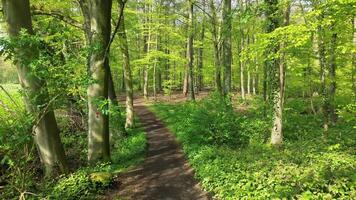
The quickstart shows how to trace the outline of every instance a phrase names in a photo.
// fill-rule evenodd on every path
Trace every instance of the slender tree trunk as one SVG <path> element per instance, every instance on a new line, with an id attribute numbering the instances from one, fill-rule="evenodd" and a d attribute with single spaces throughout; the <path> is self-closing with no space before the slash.
<path id="1" fill-rule="evenodd" d="M 356 69 L 356 54 L 355 51 L 352 55 L 352 69 L 351 73 L 352 89 L 354 96 L 356 93 L 356 83 L 355 79 Z M 352 26 L 353 30 L 352 37 L 352 42 L 355 47 L 356 45 L 356 33 L 355 29 L 356 29 L 355 17 L 353 17 L 352 20 Z"/>
<path id="2" fill-rule="evenodd" d="M 257 85 L 258 81 L 255 79 L 258 79 L 258 67 L 257 58 L 254 59 L 254 64 L 255 66 L 253 75 L 252 80 L 252 85 L 253 95 L 256 95 L 257 93 L 256 87 L 257 88 L 258 86 Z"/>
<path id="3" fill-rule="evenodd" d="M 203 45 L 200 48 L 199 46 L 198 57 L 198 71 L 197 86 L 199 91 L 201 91 L 203 87 L 203 49 L 204 51 Z M 201 38 L 200 36 L 201 43 L 204 44 L 205 32 L 205 18 L 204 18 L 202 23 Z"/>
<path id="4" fill-rule="evenodd" d="M 48 93 L 45 88 L 46 83 L 34 74 L 29 66 L 30 62 L 38 56 L 38 51 L 29 45 L 27 48 L 15 49 L 15 55 L 17 60 L 16 64 L 20 83 L 26 94 L 24 98 L 27 111 L 33 114 L 38 114 L 35 126 L 33 128 L 35 133 L 34 138 L 37 146 L 41 161 L 45 168 L 45 173 L 48 177 L 53 175 L 57 164 L 59 165 L 61 171 L 64 173 L 68 173 L 68 165 L 65 156 L 64 150 L 61 142 L 60 135 L 55 116 L 53 110 L 47 110 L 46 107 L 50 107 Z M 4 11 L 5 20 L 8 26 L 8 33 L 11 38 L 15 38 L 19 36 L 21 29 L 25 29 L 29 34 L 33 34 L 30 10 L 30 5 L 28 0 L 2 0 L 2 4 Z M 43 105 L 47 105 L 44 108 Z"/>
<path id="5" fill-rule="evenodd" d="M 323 104 L 322 108 L 323 112 L 323 120 L 324 136 L 326 139 L 329 126 L 329 113 L 328 109 L 329 107 L 328 103 L 329 104 L 326 86 L 326 76 L 327 72 L 326 65 L 326 59 L 325 38 L 325 31 L 323 27 L 319 26 L 318 29 L 318 52 L 319 56 L 320 74 L 320 85 L 321 83 L 320 91 L 322 95 L 323 100 Z M 323 19 L 323 16 L 320 17 Z"/>
<path id="6" fill-rule="evenodd" d="M 251 76 L 250 69 L 247 69 L 247 94 L 250 95 L 251 93 Z"/>
<path id="7" fill-rule="evenodd" d="M 330 86 L 328 98 L 329 100 L 329 119 L 330 123 L 335 124 L 337 120 L 337 116 L 335 110 L 335 102 L 336 82 L 336 51 L 335 53 L 337 46 L 337 34 L 335 33 L 333 33 L 331 38 L 330 51 L 330 57 L 329 72 Z"/>
<path id="8" fill-rule="evenodd" d="M 121 115 L 120 114 L 121 112 L 119 109 L 119 102 L 118 102 L 116 93 L 115 88 L 111 71 L 111 68 L 108 62 L 106 67 L 108 74 L 109 83 L 108 84 L 108 95 L 110 102 L 111 105 L 119 112 L 115 114 Z M 124 123 L 120 123 L 119 122 L 118 127 L 120 134 L 126 135 L 125 125 Z"/>
<path id="9" fill-rule="evenodd" d="M 231 41 L 232 37 L 231 34 L 232 28 L 231 17 L 232 19 L 231 12 L 231 0 L 223 0 L 223 14 L 222 35 L 223 55 L 222 60 L 225 71 L 224 69 L 224 94 L 226 95 L 230 93 L 231 91 L 231 72 L 232 56 Z"/>
<path id="10" fill-rule="evenodd" d="M 194 57 L 193 44 L 194 32 L 193 9 L 193 0 L 189 0 L 189 26 L 188 31 L 189 29 L 188 38 L 188 43 L 187 50 L 188 62 L 187 67 L 189 71 L 189 76 L 188 81 L 189 81 L 188 85 L 189 89 L 189 96 L 190 100 L 195 100 L 194 85 L 194 78 L 193 69 Z"/>
<path id="11" fill-rule="evenodd" d="M 241 97 L 244 101 L 245 97 L 245 87 L 244 82 L 245 80 L 244 75 L 244 61 L 241 60 L 241 56 L 242 52 L 243 51 L 245 47 L 244 40 L 244 34 L 242 28 L 241 30 L 241 35 L 239 48 L 239 52 L 240 58 L 239 57 L 240 73 L 240 83 Z"/>
<path id="12" fill-rule="evenodd" d="M 214 4 L 214 0 L 210 0 L 209 5 L 210 3 L 210 9 L 212 13 L 211 24 L 212 22 L 212 32 L 214 48 L 214 55 L 215 75 L 215 82 L 216 90 L 220 93 L 222 93 L 221 76 L 221 70 L 220 51 L 218 33 L 218 28 L 217 30 L 218 23 L 215 5 Z"/>
<path id="13" fill-rule="evenodd" d="M 189 80 L 188 82 L 189 76 L 188 77 L 189 73 L 187 67 L 185 69 L 183 83 L 183 95 L 186 96 L 188 95 L 188 86 Z"/>
<path id="14" fill-rule="evenodd" d="M 130 128 L 134 127 L 134 116 L 133 95 L 133 90 L 132 73 L 130 64 L 130 60 L 128 47 L 127 36 L 126 37 L 125 21 L 124 14 L 119 13 L 119 16 L 122 15 L 122 20 L 120 24 L 118 35 L 119 35 L 120 48 L 123 55 L 124 67 L 124 72 L 126 91 L 126 122 L 125 126 L 126 128 Z M 119 11 L 124 11 L 125 2 L 123 0 L 119 0 Z"/>
<path id="15" fill-rule="evenodd" d="M 150 50 L 150 31 L 151 33 L 150 26 L 150 17 L 146 16 L 145 19 L 145 31 L 146 33 L 144 35 L 144 52 L 146 56 L 147 56 Z M 143 68 L 143 77 L 144 75 L 143 82 L 143 90 L 144 98 L 147 99 L 148 99 L 148 65 L 145 65 Z M 149 15 L 150 11 L 150 7 L 147 2 L 145 5 L 145 14 L 148 15 Z"/>
<path id="16" fill-rule="evenodd" d="M 250 95 L 251 93 L 251 75 L 250 70 L 251 68 L 250 61 L 249 59 L 245 62 L 247 62 L 247 94 Z M 246 47 L 249 48 L 250 43 L 250 39 L 249 32 L 247 32 L 247 40 Z"/>
<path id="17" fill-rule="evenodd" d="M 158 79 L 157 69 L 158 59 L 156 58 L 153 65 L 153 92 L 154 100 L 156 100 L 157 94 L 157 77 Z M 158 35 L 156 35 L 156 51 L 158 51 Z"/>

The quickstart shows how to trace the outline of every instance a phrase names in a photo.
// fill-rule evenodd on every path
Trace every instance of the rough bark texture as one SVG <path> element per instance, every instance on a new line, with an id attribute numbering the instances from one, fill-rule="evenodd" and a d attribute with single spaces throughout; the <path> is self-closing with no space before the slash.
<path id="1" fill-rule="evenodd" d="M 38 52 L 34 49 L 29 47 L 15 50 L 16 55 L 22 55 L 18 57 L 17 68 L 20 83 L 26 94 L 24 99 L 26 106 L 28 112 L 37 115 L 38 119 L 35 123 L 34 130 L 35 135 L 34 137 L 38 148 L 41 160 L 45 167 L 46 175 L 50 176 L 53 174 L 57 163 L 58 164 L 62 172 L 66 173 L 68 171 L 68 167 L 65 156 L 64 150 L 62 145 L 56 120 L 53 110 L 47 110 L 49 98 L 47 91 L 44 89 L 45 85 L 45 81 L 41 80 L 32 73 L 31 69 L 28 65 L 30 61 L 36 57 Z M 26 29 L 29 34 L 33 34 L 32 24 L 31 20 L 29 0 L 2 0 L 2 3 L 5 14 L 5 18 L 8 25 L 8 30 L 10 37 L 15 38 L 18 36 L 21 29 Z M 44 108 L 43 105 L 47 105 Z"/>
<path id="2" fill-rule="evenodd" d="M 103 114 L 102 110 L 98 105 L 102 101 L 108 99 L 108 74 L 105 68 L 106 63 L 108 60 L 105 56 L 105 52 L 110 40 L 111 28 L 110 19 L 111 21 L 111 8 L 112 4 L 111 0 L 89 0 L 90 25 L 91 29 L 91 33 L 90 44 L 99 47 L 92 52 L 91 51 L 90 60 L 90 76 L 93 81 L 93 83 L 89 85 L 87 93 L 88 93 L 88 112 L 89 110 L 88 119 L 88 140 L 89 138 L 88 147 L 88 159 L 90 163 L 94 163 L 105 160 L 110 160 L 109 129 L 109 122 L 108 115 Z"/>
<path id="3" fill-rule="evenodd" d="M 120 24 L 119 32 L 118 33 L 119 35 L 120 47 L 123 54 L 124 66 L 124 74 L 126 90 L 126 122 L 125 127 L 128 128 L 132 128 L 134 125 L 134 117 L 133 96 L 133 91 L 132 74 L 129 55 L 128 45 L 126 33 L 124 16 L 122 16 L 122 20 Z M 121 0 L 119 0 L 120 8 L 124 7 L 124 2 Z M 121 9 L 122 11 L 125 9 Z"/>

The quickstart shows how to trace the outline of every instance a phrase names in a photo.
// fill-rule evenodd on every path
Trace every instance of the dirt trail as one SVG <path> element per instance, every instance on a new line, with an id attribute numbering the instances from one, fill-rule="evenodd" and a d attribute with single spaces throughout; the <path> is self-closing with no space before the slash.
<path id="1" fill-rule="evenodd" d="M 170 132 L 160 120 L 142 104 L 136 101 L 139 104 L 136 104 L 135 111 L 146 131 L 148 143 L 148 151 L 144 163 L 140 166 L 122 175 L 118 179 L 118 191 L 108 199 L 115 199 L 115 196 L 125 200 L 206 200 L 210 199 L 209 195 L 201 189 L 194 177 L 194 173 L 188 164 L 183 153 L 175 139 Z"/>

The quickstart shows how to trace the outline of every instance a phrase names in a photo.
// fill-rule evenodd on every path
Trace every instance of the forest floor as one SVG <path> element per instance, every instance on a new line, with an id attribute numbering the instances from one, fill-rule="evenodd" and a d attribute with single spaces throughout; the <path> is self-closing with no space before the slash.
<path id="1" fill-rule="evenodd" d="M 146 133 L 148 148 L 146 157 L 142 165 L 128 172 L 121 175 L 117 178 L 115 189 L 108 192 L 107 199 L 128 199 L 177 200 L 197 200 L 210 199 L 210 195 L 202 190 L 199 184 L 194 178 L 194 172 L 186 160 L 185 156 L 175 138 L 163 122 L 158 119 L 147 107 L 152 101 L 139 98 L 135 98 L 135 111 Z M 179 102 L 187 99 L 182 95 L 176 94 L 171 97 L 158 96 L 156 100 L 159 101 Z M 207 95 L 207 93 L 202 93 L 198 96 L 201 98 Z"/>

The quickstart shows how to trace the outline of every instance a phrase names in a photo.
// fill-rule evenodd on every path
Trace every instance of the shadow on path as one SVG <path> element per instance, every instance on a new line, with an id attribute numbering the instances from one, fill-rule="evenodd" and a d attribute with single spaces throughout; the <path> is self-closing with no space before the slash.
<path id="1" fill-rule="evenodd" d="M 136 114 L 139 118 L 146 132 L 148 147 L 147 155 L 143 164 L 137 168 L 130 171 L 118 177 L 118 192 L 114 195 L 126 200 L 206 200 L 210 199 L 209 195 L 201 189 L 198 183 L 194 178 L 194 173 L 188 164 L 184 156 L 184 155 L 174 137 L 161 121 L 143 105 L 137 105 L 135 109 Z"/>

